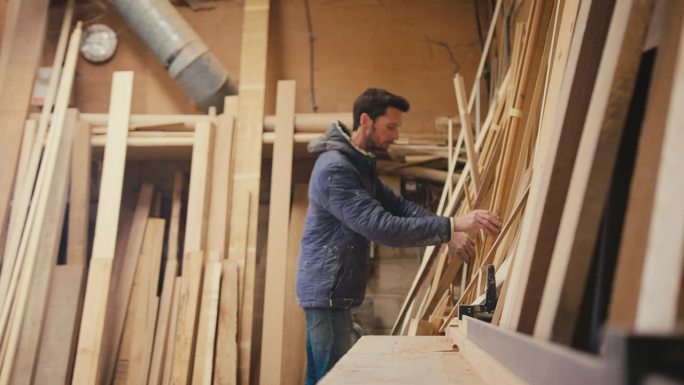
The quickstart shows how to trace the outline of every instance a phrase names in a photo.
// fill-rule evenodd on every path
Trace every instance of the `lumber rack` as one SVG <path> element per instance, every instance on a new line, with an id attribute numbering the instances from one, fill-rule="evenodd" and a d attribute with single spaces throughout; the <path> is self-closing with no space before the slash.
<path id="1" fill-rule="evenodd" d="M 536 384 L 617 384 L 684 383 L 684 335 L 674 336 L 645 335 L 629 334 L 613 329 L 607 329 L 602 353 L 598 355 L 580 351 L 559 344 L 543 341 L 521 333 L 516 333 L 467 316 L 461 321 L 456 321 L 450 325 L 448 332 L 465 357 L 486 380 L 497 381 L 496 374 L 482 357 L 487 356 L 494 361 L 494 367 L 499 365 L 510 371 L 525 383 Z"/>

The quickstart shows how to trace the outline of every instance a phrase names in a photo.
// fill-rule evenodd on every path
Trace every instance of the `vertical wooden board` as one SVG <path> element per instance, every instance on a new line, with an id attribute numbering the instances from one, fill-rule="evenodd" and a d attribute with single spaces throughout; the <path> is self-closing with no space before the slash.
<path id="1" fill-rule="evenodd" d="M 2 83 L 0 90 L 0 119 L 4 122 L 3 138 L 0 142 L 0 223 L 6 223 L 16 170 L 23 128 L 27 113 L 35 75 L 40 60 L 46 28 L 49 1 L 44 0 L 17 1 L 17 19 L 23 22 L 16 23 L 9 43 L 2 47 L 5 63 L 2 68 L 3 72 L 0 76 Z M 0 227 L 0 250 L 5 241 L 5 225 Z"/>
<path id="2" fill-rule="evenodd" d="M 212 157 L 214 129 L 212 123 L 205 121 L 197 124 L 195 128 L 193 150 L 188 198 L 187 216 L 185 234 L 184 249 L 183 255 L 186 256 L 191 252 L 203 250 L 205 243 L 207 230 L 206 226 L 209 215 L 208 211 L 210 200 L 211 161 Z"/>
<path id="3" fill-rule="evenodd" d="M 30 384 L 35 366 L 49 292 L 49 286 L 53 268 L 57 261 L 64 219 L 67 198 L 69 167 L 56 167 L 46 198 L 50 201 L 46 208 L 44 220 L 40 224 L 40 229 L 33 270 L 25 295 L 30 295 L 30 301 L 28 297 L 18 299 L 28 302 L 23 316 L 24 320 L 20 327 L 20 332 L 15 360 L 10 381 L 13 384 Z M 71 155 L 71 146 L 78 114 L 76 109 L 70 109 L 67 115 L 59 145 L 59 150 L 56 160 L 56 164 L 68 163 Z"/>
<path id="4" fill-rule="evenodd" d="M 134 278 L 130 293 L 130 299 L 127 306 L 122 340 L 117 351 L 116 369 L 113 382 L 117 384 L 132 383 L 145 383 L 147 379 L 147 369 L 149 365 L 150 355 L 145 353 L 151 347 L 157 310 L 156 305 L 156 296 L 157 282 L 156 278 L 159 274 L 164 233 L 164 219 L 151 218 L 146 220 L 142 245 L 139 260 L 136 265 Z"/>
<path id="5" fill-rule="evenodd" d="M 233 190 L 231 207 L 234 209 L 245 204 L 245 197 L 250 197 L 254 202 L 248 205 L 250 209 L 246 216 L 231 215 L 229 250 L 229 257 L 245 268 L 241 270 L 243 278 L 240 282 L 242 296 L 240 309 L 239 350 L 240 364 L 238 384 L 245 385 L 249 383 L 251 368 L 254 296 L 256 261 L 256 249 L 259 207 L 258 203 L 261 165 L 267 50 L 270 2 L 266 0 L 246 0 L 243 9 L 242 31 L 237 129 L 235 135 L 235 142 L 240 144 L 234 154 Z"/>
<path id="6" fill-rule="evenodd" d="M 287 268 L 287 255 L 282 250 L 288 250 L 288 234 L 292 177 L 292 167 L 294 140 L 294 116 L 296 85 L 294 81 L 279 81 L 277 91 L 275 139 L 273 153 L 267 249 L 267 259 L 264 307 L 264 323 L 269 326 L 263 328 L 262 344 L 270 348 L 261 350 L 260 381 L 261 385 L 272 384 L 281 384 L 283 357 L 285 353 L 284 338 L 285 300 Z"/>
<path id="7" fill-rule="evenodd" d="M 164 359 L 162 371 L 162 384 L 166 385 L 171 384 L 172 371 L 175 352 L 175 348 L 176 334 L 178 322 L 178 313 L 180 300 L 181 286 L 181 277 L 176 277 L 175 279 L 173 296 L 167 341 L 167 347 L 164 355 Z"/>
<path id="8" fill-rule="evenodd" d="M 160 300 L 159 310 L 156 322 L 155 332 L 148 384 L 153 385 L 159 385 L 162 379 L 164 361 L 168 344 L 171 313 L 173 306 L 175 281 L 178 267 L 178 262 L 174 259 L 169 259 L 166 263 L 162 286 L 162 292 Z"/>
<path id="9" fill-rule="evenodd" d="M 551 262 L 534 333 L 536 337 L 567 343 L 571 341 L 597 236 L 600 219 L 602 214 L 620 140 L 640 61 L 643 44 L 653 8 L 654 0 L 618 1 L 614 10 L 585 123 L 576 158 Z"/>
<path id="10" fill-rule="evenodd" d="M 80 307 L 79 302 L 82 298 L 81 294 L 84 282 L 85 274 L 85 266 L 73 265 L 57 265 L 55 269 L 50 286 L 50 294 L 44 322 L 44 329 L 39 350 L 34 379 L 34 385 L 63 385 L 68 383 L 71 366 L 75 355 L 77 330 L 76 326 Z"/>
<path id="11" fill-rule="evenodd" d="M 196 331 L 196 327 L 198 316 L 198 307 L 202 282 L 202 269 L 205 252 L 199 251 L 188 253 L 184 259 L 183 270 L 180 283 L 181 287 L 179 300 L 178 315 L 175 337 L 175 341 L 171 383 L 175 385 L 178 384 L 185 384 L 189 383 L 192 367 L 193 348 L 195 344 Z"/>
<path id="12" fill-rule="evenodd" d="M 210 260 L 205 264 L 205 268 L 199 316 L 199 322 L 197 334 L 197 341 L 195 349 L 192 382 L 193 385 L 205 384 L 211 385 L 214 368 L 214 357 L 219 306 L 219 297 L 222 266 L 220 261 L 218 252 L 212 252 L 210 255 Z"/>
<path id="13" fill-rule="evenodd" d="M 217 337 L 216 362 L 214 370 L 214 384 L 219 385 L 233 385 L 237 383 L 238 369 L 238 347 L 237 342 L 238 320 L 238 307 L 239 301 L 238 296 L 239 278 L 239 272 L 237 262 L 230 260 L 224 260 L 222 263 L 222 277 L 220 297 Z"/>
<path id="14" fill-rule="evenodd" d="M 180 228 L 180 223 L 182 200 L 182 194 L 184 183 L 184 176 L 182 171 L 178 171 L 174 173 L 174 178 L 172 194 L 172 203 L 171 216 L 169 226 L 169 231 L 167 247 L 167 261 L 178 261 L 179 259 L 178 255 L 180 235 L 179 236 Z"/>
<path id="15" fill-rule="evenodd" d="M 479 163 L 475 149 L 472 130 L 470 123 L 470 116 L 466 108 L 466 102 L 465 87 L 463 78 L 459 73 L 454 78 L 454 84 L 462 130 L 464 134 L 468 161 L 471 165 L 470 169 L 471 177 L 475 194 L 478 194 L 480 187 L 480 176 L 478 168 Z"/>
<path id="16" fill-rule="evenodd" d="M 90 143 L 91 133 L 90 124 L 79 120 L 76 127 L 71 162 L 71 177 L 69 197 L 69 212 L 67 248 L 67 264 L 84 265 L 87 259 L 89 235 L 90 184 L 91 162 L 91 147 Z"/>
<path id="17" fill-rule="evenodd" d="M 219 116 L 213 144 L 214 148 L 211 170 L 211 191 L 207 239 L 207 250 L 218 251 L 221 256 L 225 258 L 225 249 L 228 237 L 228 221 L 230 209 L 229 205 L 232 187 L 232 162 L 234 127 L 236 110 L 235 102 L 236 96 L 226 98 L 224 114 Z"/>
<path id="18" fill-rule="evenodd" d="M 128 128 L 133 80 L 133 72 L 115 72 L 113 76 L 112 93 L 110 103 L 107 142 L 105 149 L 102 178 L 92 255 L 87 283 L 73 380 L 73 384 L 88 384 L 96 382 L 100 366 L 100 356 L 105 317 L 117 232 L 127 145 Z"/>
<path id="19" fill-rule="evenodd" d="M 565 71 L 559 74 L 561 64 L 557 60 L 554 65 L 550 84 L 560 83 L 557 99 L 552 103 L 558 107 L 553 109 L 547 104 L 554 100 L 553 95 L 549 96 L 540 129 L 542 141 L 536 146 L 534 168 L 530 191 L 530 206 L 522 223 L 520 247 L 514 259 L 511 275 L 511 286 L 502 317 L 502 326 L 527 333 L 532 333 L 553 249 L 575 157 L 594 81 L 613 7 L 611 2 L 583 3 L 573 21 L 574 9 L 569 9 L 567 17 L 565 12 L 572 3 L 566 2 L 562 21 L 562 31 L 575 24 Z M 566 55 L 559 40 L 555 55 L 559 60 Z M 554 79 L 562 76 L 563 80 L 559 82 Z"/>
<path id="20" fill-rule="evenodd" d="M 682 2 L 669 2 L 668 17 L 653 72 L 632 181 L 615 276 L 608 320 L 608 324 L 612 327 L 627 330 L 634 330 L 641 280 L 650 232 L 645 230 L 650 228 L 662 148 L 666 121 L 669 113 L 668 108 L 675 107 L 670 102 L 673 90 L 673 80 L 676 74 L 677 57 L 682 40 L 678 30 L 682 24 L 684 9 Z"/>
<path id="21" fill-rule="evenodd" d="M 298 305 L 296 295 L 295 285 L 298 263 L 300 241 L 303 233 L 308 205 L 308 184 L 296 184 L 294 188 L 293 199 L 288 236 L 287 262 L 285 300 L 284 339 L 283 346 L 288 348 L 283 358 L 283 372 L 281 377 L 283 385 L 298 385 L 305 382 L 306 374 L 306 329 L 304 311 Z"/>
<path id="22" fill-rule="evenodd" d="M 132 290 L 141 251 L 143 246 L 146 228 L 154 194 L 154 187 L 150 184 L 142 184 L 130 227 L 122 230 L 128 233 L 126 238 L 125 249 L 121 253 L 118 249 L 113 264 L 113 270 L 111 276 L 110 294 L 108 302 L 102 346 L 101 371 L 101 383 L 112 383 L 114 376 L 114 370 L 124 330 Z M 118 247 L 121 242 L 116 242 Z"/>
<path id="23" fill-rule="evenodd" d="M 635 330 L 640 333 L 674 333 L 681 330 L 684 319 L 682 308 L 684 293 L 681 286 L 684 281 L 684 205 L 681 198 L 684 191 L 684 180 L 681 169 L 684 158 L 684 127 L 681 107 L 684 103 L 684 26 L 681 22 L 682 4 L 677 1 L 672 17 L 678 21 L 669 32 L 677 37 L 675 68 L 670 85 L 672 92 L 668 105 L 668 111 L 666 115 L 662 146 L 648 239 L 644 262 L 635 326 Z"/>

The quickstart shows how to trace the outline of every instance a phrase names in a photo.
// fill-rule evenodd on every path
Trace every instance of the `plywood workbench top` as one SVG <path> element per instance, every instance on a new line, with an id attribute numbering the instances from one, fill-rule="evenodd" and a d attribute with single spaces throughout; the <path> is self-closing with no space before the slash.
<path id="1" fill-rule="evenodd" d="M 452 348 L 451 337 L 439 336 L 364 336 L 354 346 L 319 384 L 323 385 L 352 384 L 372 384 L 376 385 L 389 384 L 395 385 L 400 384 L 422 385 L 441 384 L 481 384 L 485 383 L 457 349 Z"/>

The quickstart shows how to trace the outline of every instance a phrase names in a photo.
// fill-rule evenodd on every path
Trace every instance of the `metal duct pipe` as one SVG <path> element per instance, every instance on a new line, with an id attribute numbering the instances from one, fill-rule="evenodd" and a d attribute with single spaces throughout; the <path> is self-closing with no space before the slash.
<path id="1" fill-rule="evenodd" d="M 216 106 L 218 110 L 222 111 L 225 96 L 237 94 L 237 87 L 230 78 L 228 72 L 215 55 L 209 51 L 206 45 L 171 4 L 168 0 L 111 0 L 114 6 L 131 27 L 143 40 L 154 53 L 170 74 L 199 106 L 206 111 L 210 106 Z"/>

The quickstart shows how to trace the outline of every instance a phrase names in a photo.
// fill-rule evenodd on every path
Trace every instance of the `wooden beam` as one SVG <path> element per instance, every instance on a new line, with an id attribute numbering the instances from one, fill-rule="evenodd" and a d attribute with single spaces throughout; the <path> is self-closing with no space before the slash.
<path id="1" fill-rule="evenodd" d="M 594 250 L 600 222 L 631 97 L 639 66 L 643 44 L 653 8 L 654 0 L 626 1 L 616 3 L 606 41 L 577 154 L 572 176 L 545 287 L 534 333 L 536 337 L 563 343 L 571 343 L 591 260 Z"/>
<path id="2" fill-rule="evenodd" d="M 245 196 L 253 201 L 245 215 L 231 215 L 229 250 L 229 258 L 239 263 L 243 277 L 240 281 L 241 288 L 239 342 L 239 371 L 238 384 L 245 385 L 249 383 L 251 367 L 256 264 L 256 249 L 259 206 L 258 202 L 262 154 L 262 143 L 269 17 L 269 0 L 245 0 L 243 10 L 239 90 L 238 117 L 235 141 L 240 144 L 236 149 L 234 156 L 233 192 L 231 206 L 234 212 L 237 207 L 245 206 Z"/>
<path id="3" fill-rule="evenodd" d="M 472 129 L 470 123 L 470 116 L 465 105 L 466 101 L 465 88 L 463 78 L 460 74 L 456 74 L 454 78 L 454 85 L 461 122 L 462 132 L 464 133 L 466 152 L 467 152 L 468 160 L 471 164 L 470 170 L 472 183 L 473 183 L 474 193 L 477 194 L 480 190 L 480 180 L 478 156 L 475 150 Z"/>
<path id="4" fill-rule="evenodd" d="M 133 72 L 115 72 L 113 76 L 110 110 L 111 119 L 108 126 L 109 137 L 104 157 L 102 178 L 91 261 L 89 270 L 75 366 L 73 383 L 95 383 L 98 376 L 106 310 L 116 239 L 126 154 L 126 139 L 128 132 L 128 116 L 130 112 L 133 78 Z"/>
<path id="5" fill-rule="evenodd" d="M 290 198 L 291 198 L 294 125 L 296 86 L 295 81 L 278 81 L 276 104 L 277 121 L 275 130 L 276 136 L 273 153 L 268 231 L 266 277 L 264 293 L 264 319 L 268 326 L 263 328 L 262 345 L 269 348 L 261 350 L 260 381 L 261 385 L 272 385 L 281 384 L 282 379 L 284 350 L 290 348 L 283 345 L 284 339 L 285 301 L 287 266 L 287 254 L 282 251 L 288 249 L 288 232 L 290 213 Z"/>
<path id="6" fill-rule="evenodd" d="M 684 11 L 683 2 L 670 2 L 666 8 L 668 17 L 663 28 L 662 41 L 657 54 L 647 101 L 645 116 L 643 121 L 628 203 L 620 248 L 614 280 L 608 320 L 608 326 L 625 330 L 634 330 L 647 249 L 652 242 L 650 230 L 654 212 L 655 192 L 658 182 L 666 126 L 666 122 L 669 116 L 676 113 L 677 107 L 671 103 L 672 97 L 676 91 L 674 83 L 676 78 L 681 52 L 680 46 L 684 41 L 680 33 Z M 672 247 L 676 246 L 671 242 L 667 242 Z"/>
<path id="7" fill-rule="evenodd" d="M 174 337 L 170 335 L 170 321 L 172 317 L 171 313 L 173 306 L 176 278 L 178 267 L 178 261 L 175 259 L 167 259 L 162 285 L 162 294 L 160 300 L 159 310 L 156 322 L 154 341 L 150 366 L 150 371 L 148 385 L 160 385 L 162 378 L 165 360 L 168 353 L 169 339 Z"/>
<path id="8" fill-rule="evenodd" d="M 181 277 L 176 277 L 175 280 L 171 311 L 171 316 L 169 324 L 167 347 L 164 359 L 162 374 L 162 384 L 166 385 L 171 383 L 172 379 L 173 363 L 175 356 L 176 335 L 177 331 L 179 308 L 180 304 L 181 286 Z"/>

